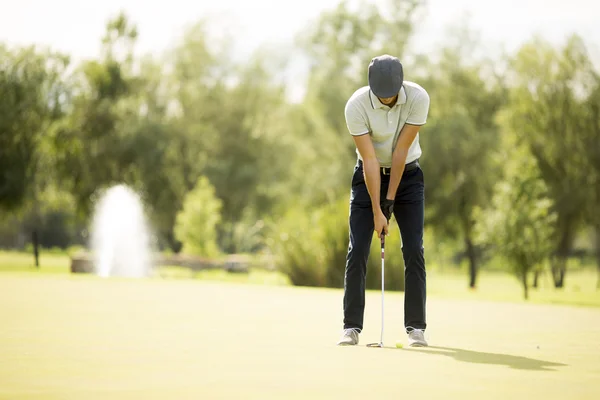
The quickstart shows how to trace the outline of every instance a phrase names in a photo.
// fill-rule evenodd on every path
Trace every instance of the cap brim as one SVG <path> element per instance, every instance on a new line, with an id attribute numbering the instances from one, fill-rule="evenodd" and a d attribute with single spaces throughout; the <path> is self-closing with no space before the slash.
<path id="1" fill-rule="evenodd" d="M 381 89 L 375 88 L 371 86 L 372 91 L 377 97 L 382 98 L 390 98 L 394 97 L 399 94 L 401 87 L 400 85 L 398 88 L 390 88 L 389 86 Z"/>

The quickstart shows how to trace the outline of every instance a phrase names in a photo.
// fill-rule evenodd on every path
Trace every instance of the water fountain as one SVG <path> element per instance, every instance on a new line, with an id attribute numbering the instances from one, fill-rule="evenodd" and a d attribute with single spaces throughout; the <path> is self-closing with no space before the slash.
<path id="1" fill-rule="evenodd" d="M 146 219 L 141 199 L 135 192 L 125 185 L 118 185 L 110 188 L 101 196 L 95 208 L 90 239 L 94 269 L 94 273 L 102 277 L 109 277 L 113 276 L 138 278 L 150 276 L 152 265 L 150 239 L 150 231 Z"/>

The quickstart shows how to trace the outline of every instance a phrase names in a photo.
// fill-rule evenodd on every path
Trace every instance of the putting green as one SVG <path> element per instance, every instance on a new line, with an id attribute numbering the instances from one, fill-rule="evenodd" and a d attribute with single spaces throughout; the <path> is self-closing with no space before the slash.
<path id="1" fill-rule="evenodd" d="M 367 348 L 366 343 L 379 339 L 380 315 L 380 292 L 368 293 L 365 329 L 358 347 L 335 347 L 340 332 L 342 291 L 174 280 L 129 280 L 74 276 L 40 276 L 5 273 L 0 276 L 0 399 L 291 399 L 389 399 L 410 398 L 433 399 L 600 399 L 600 310 L 572 307 L 441 300 L 432 297 L 428 304 L 428 338 L 432 347 L 425 349 L 395 348 L 396 340 L 407 341 L 402 332 L 402 293 L 386 294 L 385 349 Z"/>

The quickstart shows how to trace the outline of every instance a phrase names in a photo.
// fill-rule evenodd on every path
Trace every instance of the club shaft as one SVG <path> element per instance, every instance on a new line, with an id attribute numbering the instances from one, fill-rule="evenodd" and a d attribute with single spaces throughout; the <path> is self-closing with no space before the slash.
<path id="1" fill-rule="evenodd" d="M 380 343 L 383 343 L 384 323 L 384 291 L 385 273 L 384 262 L 385 258 L 384 254 L 385 242 L 385 238 L 382 234 L 381 243 L 381 286 L 382 290 L 381 303 L 381 332 Z"/>

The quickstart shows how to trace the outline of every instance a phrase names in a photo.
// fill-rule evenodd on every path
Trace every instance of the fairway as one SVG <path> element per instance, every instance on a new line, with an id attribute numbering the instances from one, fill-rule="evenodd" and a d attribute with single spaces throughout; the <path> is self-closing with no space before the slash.
<path id="1" fill-rule="evenodd" d="M 90 276 L 1 274 L 0 279 L 0 399 L 362 399 L 391 399 L 410 398 L 433 399 L 600 399 L 600 309 L 432 298 L 428 299 L 429 349 L 395 349 L 397 339 L 406 345 L 406 338 L 402 331 L 402 293 L 386 294 L 386 314 L 385 349 L 365 348 L 366 343 L 379 340 L 380 292 L 368 293 L 365 327 L 359 347 L 335 347 L 341 328 L 342 290 L 332 290 L 181 280 L 148 280 L 100 279 Z"/>

